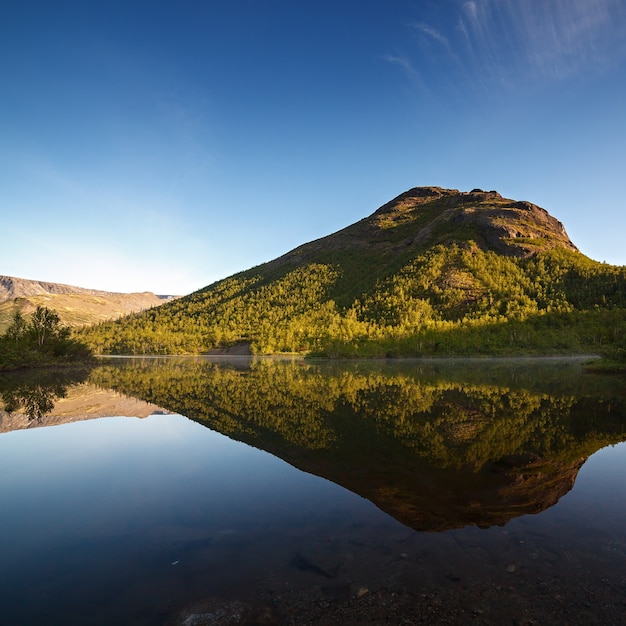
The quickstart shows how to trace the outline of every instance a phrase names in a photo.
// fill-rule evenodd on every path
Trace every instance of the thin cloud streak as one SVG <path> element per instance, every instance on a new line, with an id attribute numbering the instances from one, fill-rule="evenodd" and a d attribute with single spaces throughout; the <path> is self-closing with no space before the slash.
<path id="1" fill-rule="evenodd" d="M 446 37 L 437 30 L 427 24 L 421 23 L 412 23 L 411 26 L 419 32 L 428 35 L 428 36 L 444 46 L 444 47 L 449 48 L 449 43 Z"/>
<path id="2" fill-rule="evenodd" d="M 396 65 L 402 68 L 402 69 L 411 82 L 418 88 L 422 90 L 426 89 L 425 84 L 420 75 L 416 67 L 408 57 L 404 55 L 396 55 L 388 54 L 383 57 L 386 62 Z"/>
<path id="3" fill-rule="evenodd" d="M 463 3 L 458 23 L 474 61 L 486 74 L 499 79 L 507 86 L 506 75 L 530 79 L 561 80 L 580 73 L 598 70 L 623 56 L 625 52 L 622 37 L 626 23 L 626 7 L 618 0 L 474 0 Z"/>
<path id="4" fill-rule="evenodd" d="M 424 72 L 446 76 L 454 73 L 458 75 L 458 82 L 470 83 L 486 91 L 498 89 L 508 92 L 531 84 L 567 80 L 573 77 L 603 72 L 626 58 L 626 4 L 621 0 L 464 0 L 456 3 L 456 11 L 452 11 L 446 24 L 433 25 L 426 16 L 409 24 L 420 46 L 420 58 L 405 54 L 389 55 L 387 60 L 402 66 L 413 79 Z"/>

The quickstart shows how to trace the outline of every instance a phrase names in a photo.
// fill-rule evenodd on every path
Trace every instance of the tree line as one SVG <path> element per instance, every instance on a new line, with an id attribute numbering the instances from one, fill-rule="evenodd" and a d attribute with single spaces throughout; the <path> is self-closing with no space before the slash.
<path id="1" fill-rule="evenodd" d="M 27 318 L 19 311 L 15 312 L 11 322 L 4 335 L 0 336 L 0 370 L 5 370 L 66 363 L 89 360 L 92 355 L 91 349 L 83 342 L 71 336 L 71 329 L 61 323 L 59 315 L 54 311 L 44 306 L 38 306 L 31 316 Z"/>

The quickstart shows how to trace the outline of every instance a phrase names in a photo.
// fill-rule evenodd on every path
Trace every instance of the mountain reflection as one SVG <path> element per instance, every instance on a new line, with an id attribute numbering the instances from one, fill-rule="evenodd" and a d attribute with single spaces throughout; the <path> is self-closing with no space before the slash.
<path id="1" fill-rule="evenodd" d="M 386 362 L 313 362 L 298 360 L 151 359 L 116 359 L 91 371 L 88 382 L 184 415 L 227 436 L 272 453 L 296 467 L 331 480 L 364 497 L 401 522 L 418 530 L 439 531 L 471 524 L 481 526 L 501 525 L 520 515 L 539 512 L 556 503 L 574 484 L 579 468 L 597 449 L 626 439 L 626 403 L 622 380 L 583 373 L 579 363 L 565 360 L 433 362 L 408 361 Z"/>
<path id="2" fill-rule="evenodd" d="M 472 524 L 480 526 L 500 525 L 517 516 L 547 509 L 572 488 L 580 467 L 591 454 L 602 447 L 626 439 L 625 397 L 619 381 L 584 374 L 578 365 L 565 361 L 521 363 L 468 361 L 464 364 L 403 362 L 385 364 L 354 362 L 340 363 L 264 360 L 248 362 L 249 368 L 207 360 L 158 360 L 151 358 L 95 369 L 90 380 L 180 413 L 226 435 L 272 453 L 300 469 L 327 478 L 363 496 L 406 525 L 419 530 L 443 530 Z"/>
<path id="3" fill-rule="evenodd" d="M 0 373 L 0 434 L 11 431 L 51 426 L 109 416 L 130 416 L 143 418 L 155 413 L 167 412 L 162 408 L 89 383 L 89 374 L 91 367 L 83 368 L 28 370 L 16 372 Z"/>
<path id="4" fill-rule="evenodd" d="M 468 361 L 459 364 L 444 362 L 307 362 L 264 359 L 242 363 L 204 360 L 149 360 L 129 361 L 96 369 L 90 380 L 180 413 L 221 433 L 267 451 L 301 469 L 333 481 L 365 497 L 403 523 L 419 530 L 443 530 L 472 524 L 480 526 L 500 525 L 517 516 L 545 510 L 571 489 L 583 461 L 600 448 L 626 439 L 625 401 L 622 381 L 585 374 L 575 361 Z"/>

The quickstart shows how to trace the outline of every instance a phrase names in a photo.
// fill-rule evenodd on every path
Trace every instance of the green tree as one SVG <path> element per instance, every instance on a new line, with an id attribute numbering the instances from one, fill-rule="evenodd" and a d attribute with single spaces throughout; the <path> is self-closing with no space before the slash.
<path id="1" fill-rule="evenodd" d="M 16 342 L 24 338 L 28 328 L 28 324 L 21 311 L 18 310 L 14 312 L 11 325 L 7 329 L 5 336 L 9 339 L 16 341 Z"/>
<path id="2" fill-rule="evenodd" d="M 93 355 L 90 348 L 85 344 L 70 337 L 71 329 L 62 325 L 58 314 L 44 306 L 39 306 L 33 314 L 30 319 L 26 320 L 19 311 L 14 314 L 12 323 L 4 335 L 0 336 L 0 370 L 7 370 L 81 361 L 85 362 L 90 361 Z"/>
<path id="3" fill-rule="evenodd" d="M 30 330 L 36 338 L 37 344 L 41 347 L 49 338 L 66 338 L 70 332 L 66 328 L 61 325 L 60 318 L 56 312 L 44 306 L 39 305 L 31 317 L 30 324 Z"/>

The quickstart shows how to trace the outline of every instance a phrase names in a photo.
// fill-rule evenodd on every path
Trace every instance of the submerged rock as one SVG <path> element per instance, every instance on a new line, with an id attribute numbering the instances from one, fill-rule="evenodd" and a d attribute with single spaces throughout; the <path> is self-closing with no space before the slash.
<path id="1" fill-rule="evenodd" d="M 280 623 L 279 613 L 275 607 L 267 603 L 255 605 L 236 600 L 226 602 L 216 598 L 210 598 L 189 606 L 179 612 L 173 620 L 167 622 L 167 626 L 225 626 L 229 625 L 258 626 L 272 626 Z"/>

